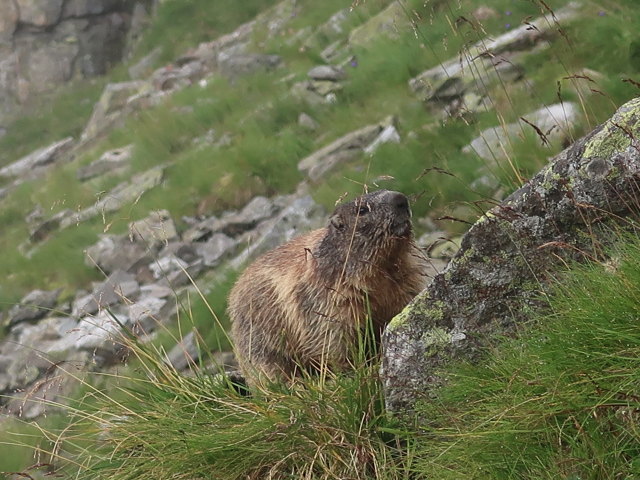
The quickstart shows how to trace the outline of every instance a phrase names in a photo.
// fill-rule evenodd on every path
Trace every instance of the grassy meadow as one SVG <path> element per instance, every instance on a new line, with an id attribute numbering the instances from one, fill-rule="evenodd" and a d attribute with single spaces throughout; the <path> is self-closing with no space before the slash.
<path id="1" fill-rule="evenodd" d="M 51 171 L 45 179 L 23 183 L 0 202 L 0 311 L 5 311 L 31 289 L 63 288 L 63 300 L 102 275 L 84 265 L 83 250 L 104 233 L 125 233 L 129 222 L 145 217 L 150 210 L 167 209 L 182 229 L 182 216 L 211 215 L 241 207 L 254 196 L 292 193 L 303 178 L 296 166 L 300 159 L 349 132 L 394 115 L 402 140 L 338 169 L 309 190 L 329 210 L 344 193 L 358 194 L 366 187 L 395 189 L 412 195 L 414 218 L 425 218 L 450 235 L 461 234 L 480 212 L 534 175 L 562 146 L 546 147 L 532 131 L 522 134 L 504 160 L 490 163 L 461 149 L 486 128 L 511 123 L 526 113 L 559 101 L 577 102 L 582 113 L 567 142 L 578 138 L 609 117 L 624 102 L 640 94 L 640 12 L 634 0 L 584 0 L 580 18 L 564 26 L 545 48 L 528 55 L 522 82 L 496 85 L 488 91 L 492 109 L 451 119 L 413 97 L 406 82 L 421 72 L 457 56 L 474 43 L 496 36 L 569 1 L 485 0 L 495 14 L 480 22 L 471 17 L 479 2 L 468 0 L 402 0 L 410 27 L 353 48 L 354 60 L 345 65 L 348 76 L 334 103 L 311 105 L 290 95 L 292 83 L 305 79 L 308 69 L 322 62 L 319 52 L 388 6 L 390 0 L 300 0 L 298 13 L 280 34 L 271 37 L 265 24 L 256 29 L 252 41 L 256 50 L 283 55 L 284 68 L 232 80 L 214 76 L 205 83 L 180 90 L 158 106 L 129 117 L 123 125 L 102 135 L 71 162 Z M 89 378 L 64 415 L 55 415 L 39 427 L 15 420 L 0 425 L 0 471 L 38 475 L 55 467 L 65 476 L 88 479 L 300 478 L 305 479 L 640 479 L 639 375 L 640 242 L 623 236 L 612 254 L 615 262 L 576 266 L 558 274 L 558 285 L 549 301 L 549 312 L 535 315 L 517 340 L 507 340 L 488 353 L 484 365 L 455 365 L 445 374 L 451 382 L 418 412 L 424 423 L 402 422 L 386 413 L 375 364 L 341 375 L 307 379 L 296 389 L 273 384 L 247 398 L 223 381 L 201 371 L 188 379 L 165 365 L 161 354 L 183 333 L 196 326 L 205 344 L 228 351 L 226 297 L 236 275 L 222 270 L 197 282 L 204 293 L 182 298 L 178 324 L 160 333 L 154 345 L 131 344 L 136 356 L 125 368 Z M 273 0 L 165 0 L 128 62 L 103 78 L 81 81 L 31 109 L 0 141 L 0 166 L 68 135 L 78 138 L 106 83 L 127 80 L 127 67 L 160 46 L 159 68 L 199 42 L 213 40 L 277 3 Z M 67 208 L 78 210 L 91 206 L 99 195 L 135 174 L 158 165 L 166 165 L 163 183 L 128 207 L 56 233 L 42 245 L 24 245 L 29 234 L 24 217 L 39 204 L 49 216 Z M 133 144 L 132 167 L 124 174 L 79 183 L 75 171 L 106 151 Z M 343 34 L 320 35 L 305 49 L 290 40 L 299 29 L 322 24 L 340 9 L 348 11 Z M 299 112 L 310 114 L 320 125 L 313 132 L 298 125 Z M 231 142 L 221 147 L 198 141 L 212 131 L 215 138 L 227 135 Z M 474 182 L 485 175 L 489 184 Z"/>

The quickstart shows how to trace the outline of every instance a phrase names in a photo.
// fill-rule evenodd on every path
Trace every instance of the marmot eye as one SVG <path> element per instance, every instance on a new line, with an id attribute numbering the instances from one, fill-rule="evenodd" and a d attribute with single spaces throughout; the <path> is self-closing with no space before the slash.
<path id="1" fill-rule="evenodd" d="M 364 204 L 358 207 L 358 214 L 360 215 L 364 215 L 370 212 L 371 210 L 370 206 L 368 204 Z"/>

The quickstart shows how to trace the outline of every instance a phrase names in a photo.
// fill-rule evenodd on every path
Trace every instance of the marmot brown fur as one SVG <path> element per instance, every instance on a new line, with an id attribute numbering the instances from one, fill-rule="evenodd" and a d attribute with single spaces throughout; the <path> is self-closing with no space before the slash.
<path id="1" fill-rule="evenodd" d="M 359 335 L 369 317 L 377 334 L 417 294 L 426 286 L 426 260 L 413 241 L 410 206 L 406 196 L 397 192 L 382 190 L 360 196 L 353 201 L 337 206 L 327 226 L 296 238 L 260 257 L 245 270 L 231 291 L 228 310 L 232 323 L 232 333 L 241 370 L 250 381 L 263 376 L 272 379 L 290 379 L 302 369 L 313 370 L 326 366 L 332 369 L 343 369 L 348 365 Z"/>

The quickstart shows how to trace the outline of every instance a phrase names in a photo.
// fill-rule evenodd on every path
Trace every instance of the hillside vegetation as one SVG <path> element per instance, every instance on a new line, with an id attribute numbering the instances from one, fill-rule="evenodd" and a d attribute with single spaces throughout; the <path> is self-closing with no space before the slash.
<path id="1" fill-rule="evenodd" d="M 182 234 L 196 221 L 244 208 L 253 198 L 307 192 L 329 212 L 340 198 L 383 187 L 411 195 L 417 236 L 456 239 L 478 216 L 532 176 L 555 154 L 610 116 L 618 106 L 640 93 L 640 12 L 634 0 L 539 1 L 487 0 L 480 6 L 473 0 L 403 0 L 249 1 L 165 0 L 128 62 L 99 79 L 78 81 L 35 106 L 0 138 L 0 166 L 6 166 L 35 150 L 70 136 L 77 140 L 70 155 L 41 175 L 15 184 L 0 178 L 0 250 L 0 308 L 5 314 L 30 291 L 62 289 L 56 313 L 70 316 L 70 304 L 106 274 L 87 265 L 84 252 L 104 234 L 129 234 L 129 224 L 157 210 L 166 210 Z M 560 281 L 546 312 L 534 312 L 521 337 L 498 344 L 482 366 L 456 365 L 445 373 L 450 382 L 409 421 L 387 415 L 375 364 L 334 378 L 308 378 L 299 389 L 274 385 L 249 397 L 237 394 L 227 383 L 201 370 L 188 377 L 165 364 L 163 355 L 187 330 L 196 326 L 205 351 L 228 350 L 226 296 L 237 272 L 225 262 L 203 274 L 195 291 L 179 294 L 179 321 L 167 324 L 151 344 L 127 339 L 133 353 L 126 366 L 117 366 L 84 380 L 80 389 L 54 404 L 65 412 L 34 423 L 6 418 L 0 425 L 0 469 L 11 478 L 37 477 L 47 470 L 87 479 L 166 478 L 360 478 L 640 479 L 638 331 L 640 247 L 635 239 L 623 237 L 612 253 L 614 264 L 595 262 L 557 273 Z M 234 30 L 259 15 L 248 36 L 249 52 L 280 56 L 279 64 L 247 74 L 213 72 L 158 97 L 87 138 L 86 127 L 106 85 L 129 80 L 129 68 L 150 57 L 145 80 L 162 67 L 169 73 L 182 67 L 198 47 Z M 496 60 L 488 72 L 466 72 L 474 87 L 444 82 L 430 96 L 408 84 L 423 72 L 479 55 L 477 48 L 522 25 L 534 32 L 533 18 L 550 15 L 549 34 Z M 77 215 L 103 199 L 118 185 L 161 166 L 162 181 L 123 206 L 47 234 L 43 241 L 28 241 L 32 231 L 25 217 L 38 209 L 46 220 L 69 210 Z M 399 137 L 365 153 L 360 150 L 315 179 L 298 162 L 353 131 L 375 124 L 393 126 Z M 110 151 L 130 146 L 132 154 L 128 168 L 82 181 L 77 172 Z M 339 79 L 299 89 L 313 67 L 328 64 L 341 67 Z M 562 118 L 553 128 L 540 130 L 531 113 L 559 104 Z M 485 155 L 473 140 L 490 128 L 512 132 Z M 566 22 L 553 18 L 566 6 L 579 12 Z M 392 7 L 397 15 L 380 30 L 375 25 Z M 506 73 L 489 83 L 490 73 L 504 68 Z M 302 112 L 312 119 L 312 125 L 299 119 Z"/>

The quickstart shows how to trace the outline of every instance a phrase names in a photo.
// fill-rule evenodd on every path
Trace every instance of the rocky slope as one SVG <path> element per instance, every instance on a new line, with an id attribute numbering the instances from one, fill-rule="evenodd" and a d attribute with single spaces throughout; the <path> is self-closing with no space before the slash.
<path id="1" fill-rule="evenodd" d="M 125 2 L 118 0 L 53 0 L 44 2 L 31 0 L 8 0 L 0 3 L 0 134 L 11 120 L 36 96 L 52 90 L 74 78 L 102 75 L 123 59 L 127 48 L 141 33 L 143 27 L 148 21 L 152 1 Z"/>
<path id="2" fill-rule="evenodd" d="M 128 68 L 130 79 L 107 85 L 79 137 L 62 138 L 0 168 L 0 202 L 18 198 L 28 188 L 38 188 L 60 175 L 75 182 L 66 187 L 98 195 L 98 201 L 77 205 L 35 206 L 24 219 L 28 232 L 12 255 L 30 256 L 85 226 L 92 233 L 81 240 L 87 271 L 95 270 L 94 281 L 78 289 L 65 284 L 26 293 L 20 302 L 5 311 L 6 336 L 0 343 L 0 390 L 3 413 L 31 419 L 44 414 L 47 402 L 60 401 L 72 392 L 81 371 L 107 369 L 127 359 L 121 330 L 123 326 L 145 341 L 155 340 L 157 330 L 174 324 L 184 298 L 199 285 L 205 290 L 214 289 L 256 255 L 325 221 L 327 211 L 314 200 L 338 176 L 364 171 L 375 152 L 408 143 L 425 131 L 473 123 L 476 117 L 483 119 L 487 128 L 469 128 L 468 142 L 456 148 L 457 154 L 482 158 L 481 168 L 474 169 L 475 185 L 499 200 L 506 188 L 491 174 L 505 159 L 510 162 L 521 138 L 539 137 L 550 153 L 571 139 L 584 114 L 578 103 L 562 99 L 536 103 L 507 122 L 498 107 L 496 97 L 530 87 L 526 64 L 552 47 L 565 26 L 593 12 L 580 3 L 570 2 L 557 11 L 526 20 L 519 26 L 472 43 L 446 61 L 426 66 L 401 85 L 403 103 L 426 117 L 410 129 L 392 108 L 362 122 L 359 116 L 327 137 L 317 120 L 325 110 L 338 109 L 362 65 L 362 49 L 410 37 L 415 26 L 399 2 L 380 2 L 370 15 L 355 19 L 350 8 L 337 9 L 312 26 L 294 23 L 310 6 L 291 0 L 284 0 L 234 31 L 193 47 L 169 64 L 153 70 L 158 54 L 153 51 Z M 238 195 L 240 208 L 177 215 L 162 205 L 163 192 L 170 195 L 171 176 L 182 166 L 173 155 L 154 165 L 136 165 L 137 144 L 111 145 L 103 139 L 122 134 L 138 119 L 152 117 L 165 107 L 177 118 L 189 116 L 197 106 L 179 107 L 179 99 L 223 79 L 233 86 L 255 77 L 286 87 L 284 96 L 295 103 L 295 133 L 312 135 L 314 146 L 295 158 L 296 179 L 283 195 Z M 135 36 L 150 6 L 146 3 L 59 1 L 45 4 L 16 0 L 0 6 L 0 34 L 5 50 L 0 56 L 0 98 L 4 99 L 3 112 L 14 111 L 29 95 L 76 76 L 100 74 L 123 53 L 123 47 L 98 52 L 100 45 L 123 46 L 127 36 Z M 275 100 L 265 99 L 231 127 L 225 123 L 203 126 L 178 145 L 225 154 L 248 137 L 243 128 Z M 204 352 L 192 333 L 168 354 L 170 361 L 184 369 Z M 571 83 L 575 100 L 583 101 L 594 92 L 587 86 L 598 73 L 580 71 Z M 450 235 L 428 217 L 416 221 L 424 235 L 421 243 L 432 248 L 433 240 Z M 149 196 L 156 191 L 158 203 L 132 220 L 127 213 Z M 442 167 L 433 160 L 410 174 L 413 179 Z M 497 11 L 489 8 L 473 10 L 474 18 L 499 16 Z M 110 225 L 117 217 L 127 230 L 111 234 Z M 212 189 L 224 188 L 225 175 L 211 181 Z M 449 252 L 434 260 L 434 269 L 442 269 Z M 311 60 L 295 56 L 307 51 L 317 52 Z M 233 363 L 227 355 L 215 357 L 220 364 Z M 247 175 L 247 185 L 262 185 L 260 181 Z"/>

